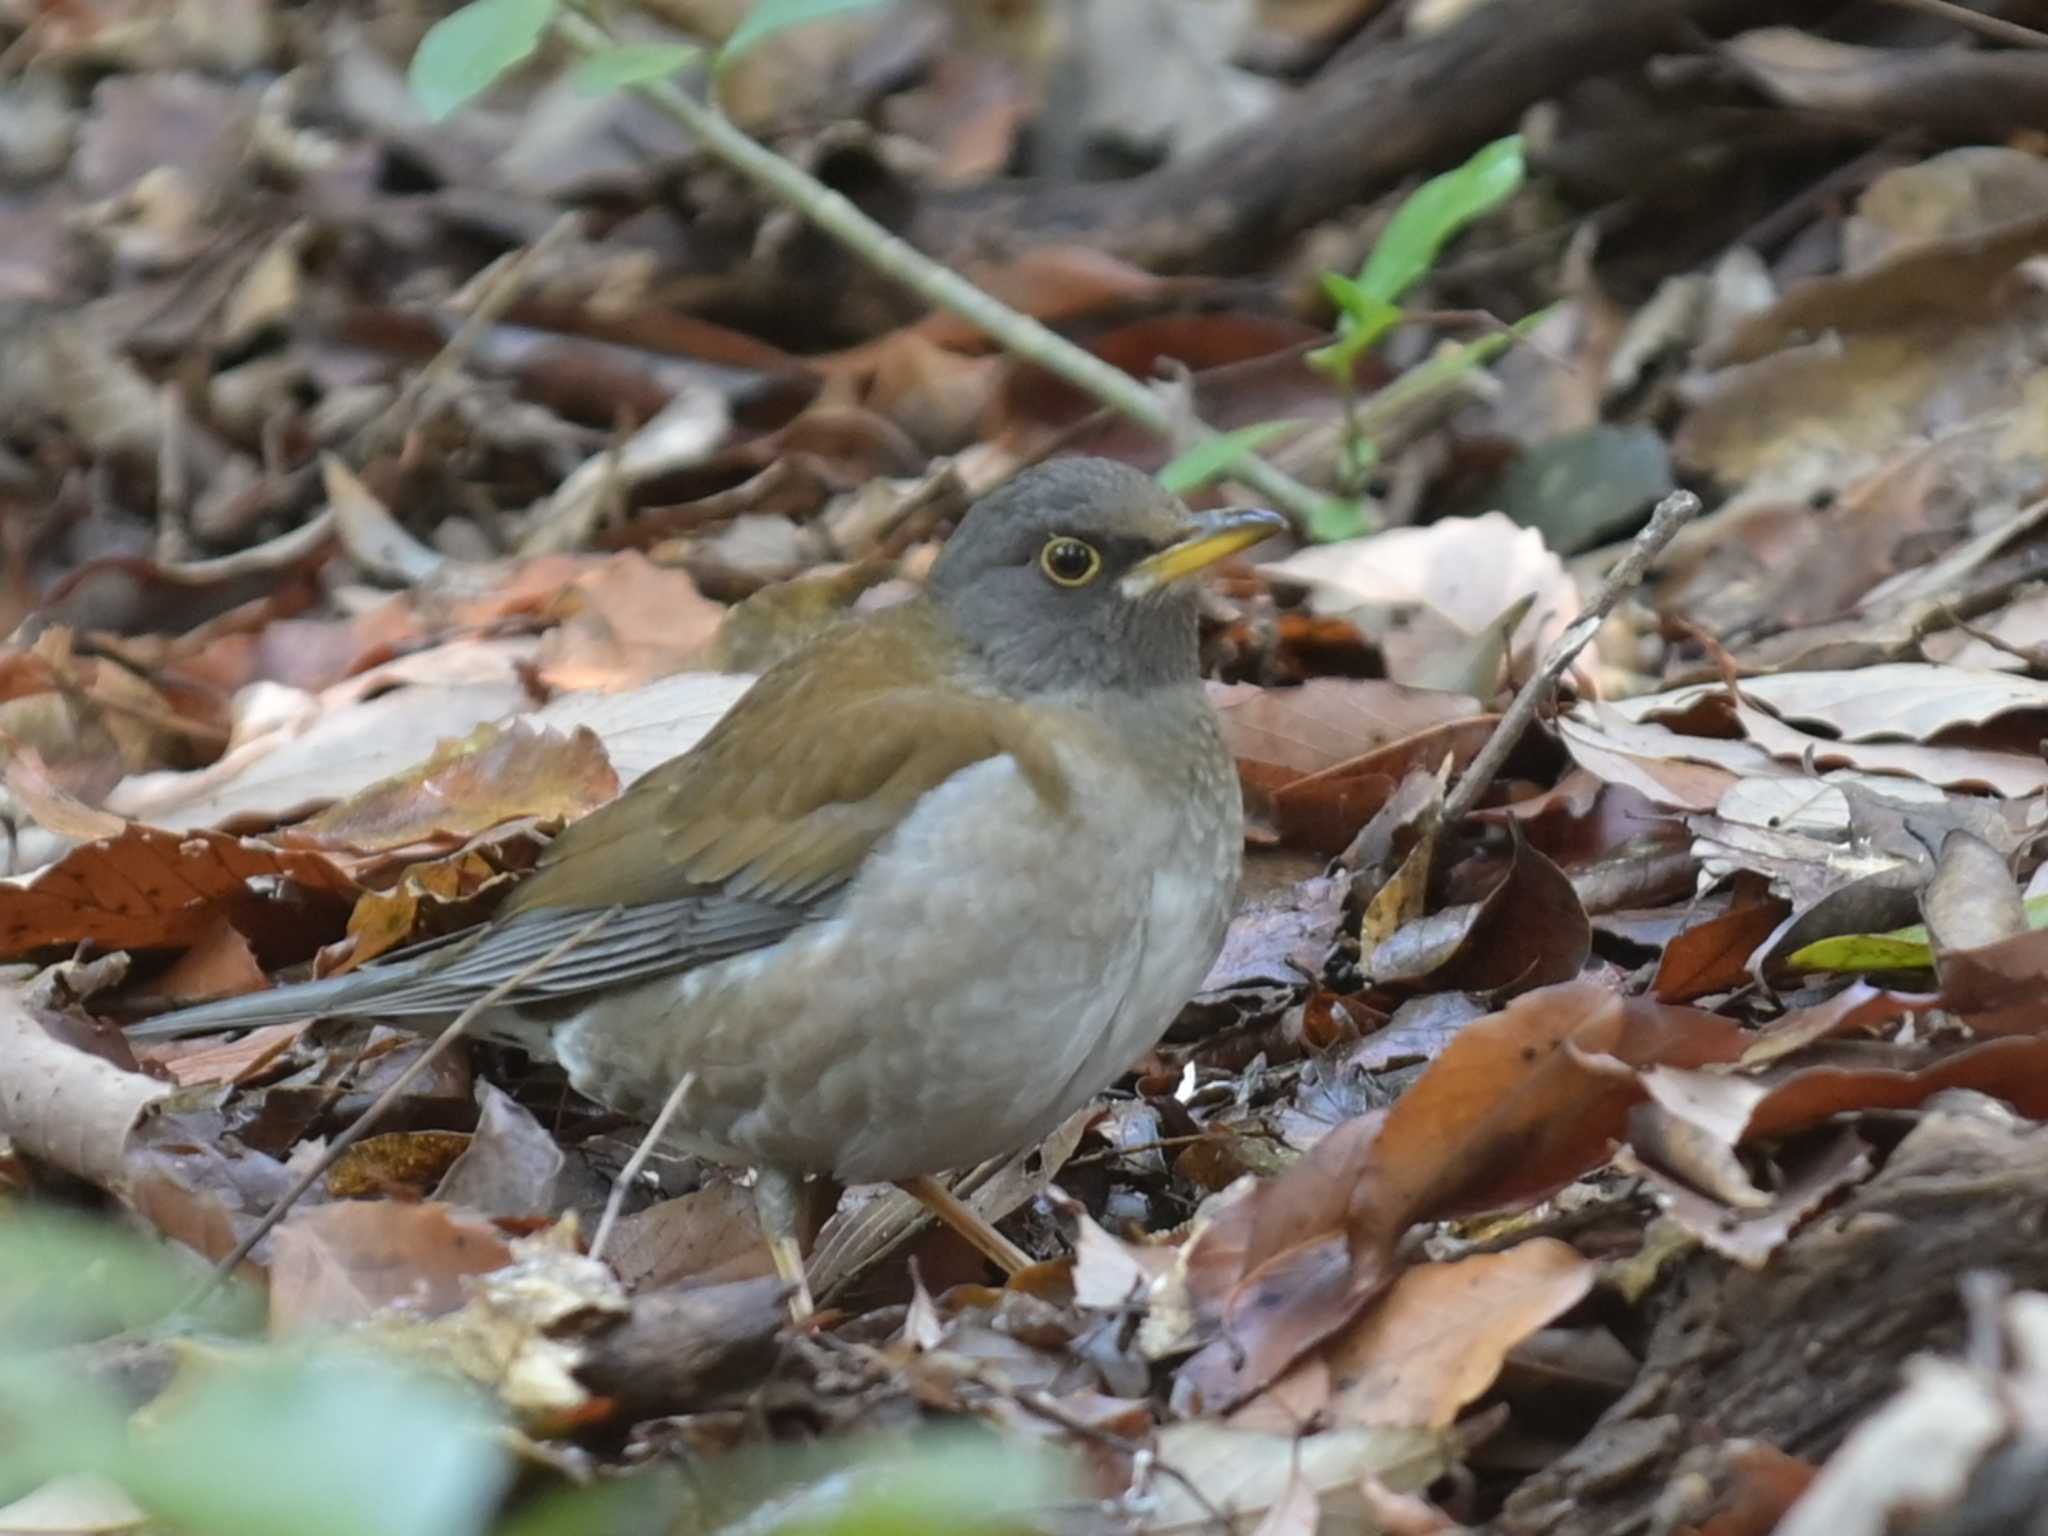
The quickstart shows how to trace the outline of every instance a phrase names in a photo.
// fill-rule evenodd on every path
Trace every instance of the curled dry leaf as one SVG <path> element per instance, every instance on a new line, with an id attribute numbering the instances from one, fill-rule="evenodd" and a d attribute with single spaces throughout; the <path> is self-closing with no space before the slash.
<path id="1" fill-rule="evenodd" d="M 1480 714 L 1478 701 L 1468 696 L 1381 681 L 1317 678 L 1295 687 L 1269 688 L 1248 684 L 1210 684 L 1209 694 L 1223 721 L 1226 741 L 1234 756 L 1306 776 L 1356 760 L 1418 733 Z"/>
<path id="2" fill-rule="evenodd" d="M 2028 1117 L 2048 1114 L 2048 1037 L 2034 1034 L 1931 1049 L 1841 1041 L 1822 1045 L 1754 1073 L 1720 1073 L 1670 1065 L 1654 1065 L 1640 1075 L 1643 1089 L 1668 1113 L 1696 1124 L 1729 1146 L 1811 1128 L 1839 1114 L 1861 1111 L 1913 1109 L 1944 1089 L 1965 1088 L 2002 1098 Z"/>
<path id="3" fill-rule="evenodd" d="M 1353 1425 L 1449 1427 L 1460 1411 L 1491 1387 L 1510 1351 L 1585 1298 L 1599 1269 L 1564 1242 L 1538 1237 L 1503 1251 L 1444 1263 L 1420 1264 L 1404 1272 L 1360 1320 L 1312 1355 L 1313 1373 L 1297 1368 L 1231 1416 L 1233 1425 L 1285 1429 L 1307 1422 Z"/>
<path id="4" fill-rule="evenodd" d="M 264 877 L 288 880 L 307 891 L 353 900 L 355 884 L 320 853 L 278 848 L 216 832 L 174 832 L 132 825 L 119 836 L 79 846 L 24 885 L 0 889 L 0 952 L 14 957 L 52 946 L 92 943 L 111 948 L 175 947 L 201 938 L 215 920 L 249 897 L 248 881 Z"/>
<path id="5" fill-rule="evenodd" d="M 433 1191 L 433 1199 L 502 1219 L 550 1215 L 563 1208 L 568 1161 L 560 1146 L 529 1110 L 491 1083 L 479 1080 L 475 1087 L 481 1111 L 475 1131 Z"/>
<path id="6" fill-rule="evenodd" d="M 1703 1246 L 1751 1269 L 1761 1269 L 1782 1244 L 1838 1191 L 1865 1179 L 1873 1169 L 1872 1148 L 1851 1132 L 1837 1136 L 1822 1150 L 1799 1159 L 1788 1171 L 1782 1183 L 1767 1195 L 1744 1182 L 1749 1194 L 1740 1203 L 1730 1204 L 1676 1176 L 1679 1171 L 1645 1159 L 1641 1123 L 1631 1127 L 1631 1144 L 1616 1155 L 1617 1168 L 1648 1180 L 1662 1210 Z M 1637 1117 L 1648 1118 L 1663 1114 L 1656 1106 L 1638 1106 Z"/>
<path id="7" fill-rule="evenodd" d="M 516 818 L 573 820 L 614 797 L 620 784 L 597 735 L 586 726 L 565 734 L 516 720 L 507 725 L 482 725 L 465 738 L 440 741 L 430 756 L 407 771 L 375 783 L 286 833 L 290 843 L 367 852 L 463 838 Z"/>
<path id="8" fill-rule="evenodd" d="M 17 986 L 0 990 L 0 1059 L 8 1064 L 0 1076 L 0 1133 L 30 1154 L 103 1189 L 121 1193 L 130 1188 L 128 1154 L 132 1130 L 149 1109 L 169 1095 L 171 1088 L 154 1079 L 129 1071 L 53 1037 L 36 1018 L 30 999 Z"/>
<path id="9" fill-rule="evenodd" d="M 1922 911 L 1937 963 L 1949 953 L 1980 949 L 2026 933 L 2030 925 L 2021 895 L 2004 856 L 1984 840 L 1958 828 L 1944 840 L 1934 873 L 1922 895 Z"/>
<path id="10" fill-rule="evenodd" d="M 573 1220 L 509 1244 L 503 1264 L 470 1274 L 460 1306 L 429 1318 L 386 1313 L 368 1331 L 378 1343 L 399 1353 L 453 1371 L 483 1387 L 523 1422 L 542 1432 L 575 1420 L 589 1406 L 590 1394 L 576 1376 L 592 1356 L 591 1333 L 624 1320 L 630 1310 L 623 1290 L 605 1265 L 578 1254 Z"/>
<path id="11" fill-rule="evenodd" d="M 1357 615 L 1360 610 L 1413 611 L 1415 621 L 1382 639 L 1391 675 L 1402 681 L 1420 681 L 1433 657 L 1469 644 L 1506 610 L 1531 595 L 1536 600 L 1515 634 L 1510 670 L 1522 676 L 1580 612 L 1578 587 L 1535 530 L 1519 528 L 1500 512 L 1474 518 L 1445 518 L 1421 528 L 1394 529 L 1372 538 L 1313 547 L 1260 568 L 1271 577 L 1309 586 L 1317 611 Z M 1360 627 L 1376 635 L 1386 627 L 1367 622 Z"/>
<path id="12" fill-rule="evenodd" d="M 1571 880 L 1552 862 L 1525 841 L 1517 824 L 1511 824 L 1515 847 L 1508 872 L 1492 892 L 1479 902 L 1445 909 L 1403 927 L 1364 958 L 1364 968 L 1377 982 L 1417 984 L 1439 989 L 1491 992 L 1524 989 L 1569 980 L 1577 975 L 1590 953 L 1591 928 Z"/>
<path id="13" fill-rule="evenodd" d="M 397 884 L 388 889 L 365 892 L 352 911 L 347 924 L 351 945 L 345 958 L 346 968 L 353 968 L 416 939 L 452 932 L 478 922 L 504 895 L 513 878 L 507 871 L 531 866 L 539 854 L 538 839 L 528 836 L 496 842 L 487 848 L 469 847 L 438 860 L 410 865 Z M 514 850 L 518 857 L 504 856 Z"/>
<path id="14" fill-rule="evenodd" d="M 1380 1122 L 1352 1121 L 1329 1133 L 1295 1167 L 1219 1211 L 1206 1233 L 1191 1239 L 1185 1261 L 1194 1316 L 1211 1341 L 1182 1367 L 1177 1392 L 1212 1411 L 1242 1399 L 1350 1321 L 1389 1282 L 1392 1247 L 1413 1221 L 1537 1199 L 1597 1166 L 1625 1131 L 1628 1112 L 1644 1095 L 1637 1073 L 1657 1063 L 1705 1064 L 1735 1060 L 1744 1038 L 1735 1023 L 1701 1011 L 1619 996 L 1598 983 L 1579 979 L 1526 994 L 1501 1011 L 1467 1022 Z"/>
<path id="15" fill-rule="evenodd" d="M 512 1259 L 506 1239 L 490 1224 L 434 1202 L 412 1204 L 388 1200 L 340 1202 L 298 1209 L 274 1232 L 270 1295 L 271 1327 L 278 1333 L 357 1322 L 396 1302 L 433 1314 L 449 1311 L 463 1304 L 463 1280 L 499 1269 Z"/>

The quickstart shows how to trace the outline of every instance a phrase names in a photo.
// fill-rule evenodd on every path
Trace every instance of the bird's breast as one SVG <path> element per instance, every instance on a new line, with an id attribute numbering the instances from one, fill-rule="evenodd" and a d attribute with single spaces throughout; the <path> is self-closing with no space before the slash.
<path id="1" fill-rule="evenodd" d="M 582 1089 L 626 1111 L 650 1115 L 683 1070 L 697 1078 L 677 1121 L 703 1151 L 863 1182 L 954 1168 L 1028 1143 L 1099 1091 L 1156 1041 L 1204 977 L 1222 939 L 1237 881 L 1242 832 L 1234 772 L 1218 738 L 1211 751 L 1175 753 L 1171 775 L 1090 721 L 1057 749 L 1069 792 L 1055 809 L 1008 756 L 976 763 L 928 793 L 865 861 L 832 915 L 763 950 L 648 984 L 626 1009 L 593 1010 L 558 1036 L 559 1054 Z"/>

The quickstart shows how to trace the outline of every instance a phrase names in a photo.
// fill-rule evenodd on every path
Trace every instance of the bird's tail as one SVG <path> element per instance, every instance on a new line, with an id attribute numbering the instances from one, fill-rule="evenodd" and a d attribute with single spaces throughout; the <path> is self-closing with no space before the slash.
<path id="1" fill-rule="evenodd" d="M 288 985 L 172 1011 L 129 1027 L 125 1033 L 130 1040 L 158 1040 L 321 1017 L 373 1011 L 379 998 L 411 981 L 414 965 L 395 964 L 300 984 Z M 407 1017 L 392 1021 L 427 1029 L 431 1021 Z"/>

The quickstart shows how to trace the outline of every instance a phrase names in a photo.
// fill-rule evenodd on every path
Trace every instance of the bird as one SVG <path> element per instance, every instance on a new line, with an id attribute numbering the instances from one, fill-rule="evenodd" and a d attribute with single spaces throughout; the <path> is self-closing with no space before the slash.
<path id="1" fill-rule="evenodd" d="M 1113 460 L 1070 456 L 1022 470 L 969 507 L 913 598 L 839 619 L 762 674 L 702 739 L 563 831 L 491 920 L 464 935 L 403 949 L 352 972 L 185 1008 L 129 1027 L 130 1039 L 158 1039 L 314 1017 L 351 1016 L 434 1030 L 578 934 L 587 934 L 480 1015 L 472 1032 L 558 1063 L 588 1099 L 644 1123 L 665 1115 L 667 1145 L 752 1170 L 762 1232 L 799 1317 L 811 1307 L 795 1219 L 806 1177 L 902 1185 L 1009 1270 L 1029 1261 L 932 1177 L 1031 1145 L 1107 1087 L 1157 1042 L 1209 972 L 1233 911 L 1244 851 L 1239 778 L 1199 672 L 1197 573 L 1287 528 L 1278 513 L 1249 507 L 1195 514 L 1151 477 Z"/>

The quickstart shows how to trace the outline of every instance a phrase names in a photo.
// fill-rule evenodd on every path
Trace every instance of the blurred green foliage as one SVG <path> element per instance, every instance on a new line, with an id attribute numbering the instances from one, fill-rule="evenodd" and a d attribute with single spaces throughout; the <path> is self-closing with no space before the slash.
<path id="1" fill-rule="evenodd" d="M 200 1318 L 177 1310 L 194 1291 L 194 1268 L 173 1250 L 102 1222 L 22 1210 L 0 1211 L 0 1506 L 55 1480 L 88 1475 L 114 1484 L 165 1529 L 215 1536 L 515 1536 L 681 1536 L 690 1532 L 772 1533 L 776 1536 L 928 1536 L 1026 1531 L 1048 1505 L 1077 1497 L 1073 1465 L 1051 1448 L 1003 1441 L 977 1427 L 797 1447 L 763 1446 L 725 1457 L 687 1479 L 666 1468 L 555 1491 L 502 1513 L 515 1470 L 514 1438 L 499 1408 L 480 1390 L 339 1340 L 275 1343 L 164 1338 L 167 1327 L 249 1330 L 261 1324 L 261 1301 L 244 1287 L 227 1287 Z M 136 1342 L 151 1325 L 179 1361 L 169 1386 L 139 1411 L 88 1367 L 93 1332 Z"/>

